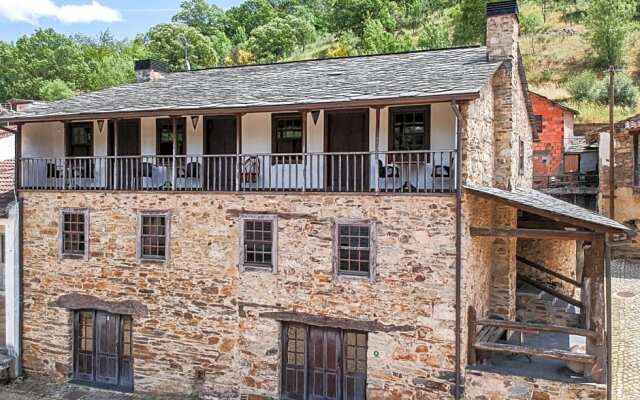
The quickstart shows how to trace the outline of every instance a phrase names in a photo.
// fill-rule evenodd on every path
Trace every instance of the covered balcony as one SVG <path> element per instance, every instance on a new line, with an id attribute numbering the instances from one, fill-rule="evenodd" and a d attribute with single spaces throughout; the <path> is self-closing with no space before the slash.
<path id="1" fill-rule="evenodd" d="M 320 192 L 445 193 L 455 191 L 455 152 L 456 118 L 449 103 L 434 103 L 408 107 L 300 111 L 277 113 L 248 113 L 232 115 L 200 115 L 147 117 L 122 119 L 33 123 L 25 124 L 22 129 L 19 186 L 23 190 L 72 190 L 239 192 Z"/>

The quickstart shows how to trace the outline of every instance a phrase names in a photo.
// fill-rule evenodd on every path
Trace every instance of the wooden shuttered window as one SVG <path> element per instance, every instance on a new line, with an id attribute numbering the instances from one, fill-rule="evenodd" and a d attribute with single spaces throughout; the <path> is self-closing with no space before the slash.
<path id="1" fill-rule="evenodd" d="M 282 394 L 284 399 L 299 400 L 361 400 L 366 398 L 366 380 L 367 334 L 363 332 L 345 331 L 339 329 L 325 328 L 295 324 L 284 324 L 283 331 Z"/>

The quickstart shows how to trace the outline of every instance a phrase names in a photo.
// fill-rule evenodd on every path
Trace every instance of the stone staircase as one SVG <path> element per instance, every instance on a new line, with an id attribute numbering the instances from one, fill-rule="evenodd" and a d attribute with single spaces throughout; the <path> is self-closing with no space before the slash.
<path id="1" fill-rule="evenodd" d="M 516 306 L 517 314 L 517 320 L 525 322 L 575 327 L 580 327 L 580 316 L 578 308 L 570 304 L 530 285 L 522 282 L 518 287 L 517 292 Z"/>

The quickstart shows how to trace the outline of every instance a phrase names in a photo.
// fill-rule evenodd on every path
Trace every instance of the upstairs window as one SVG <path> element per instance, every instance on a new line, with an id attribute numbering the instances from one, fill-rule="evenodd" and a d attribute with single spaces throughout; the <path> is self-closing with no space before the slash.
<path id="1" fill-rule="evenodd" d="M 348 275 L 372 277 L 375 260 L 375 253 L 373 237 L 373 224 L 366 222 L 341 222 L 336 224 L 335 241 L 335 248 L 334 264 L 338 275 Z"/>
<path id="2" fill-rule="evenodd" d="M 173 136 L 173 118 L 162 118 L 156 120 L 156 154 L 166 156 L 173 155 L 173 147 L 174 143 Z M 186 155 L 186 118 L 175 118 L 176 130 L 176 155 Z"/>
<path id="3" fill-rule="evenodd" d="M 68 210 L 63 210 L 61 214 L 61 236 L 60 240 L 61 254 L 64 257 L 86 257 L 88 254 L 88 210 L 78 210 L 70 209 Z"/>
<path id="4" fill-rule="evenodd" d="M 525 145 L 523 140 L 519 140 L 519 153 L 518 166 L 518 170 L 520 175 L 524 175 L 525 163 Z"/>
<path id="5" fill-rule="evenodd" d="M 241 237 L 241 265 L 244 270 L 263 270 L 276 271 L 276 256 L 277 242 L 276 238 L 277 226 L 277 221 L 275 216 L 260 216 L 243 216 L 241 219 L 242 228 Z"/>
<path id="6" fill-rule="evenodd" d="M 140 260 L 159 261 L 166 261 L 168 257 L 169 221 L 169 215 L 165 212 L 144 212 L 139 215 L 139 246 L 138 251 Z"/>
<path id="7" fill-rule="evenodd" d="M 426 150 L 430 149 L 430 106 L 418 108 L 399 108 L 390 110 L 390 146 L 391 150 L 401 151 L 418 150 Z"/>
<path id="8" fill-rule="evenodd" d="M 272 116 L 272 154 L 279 154 L 292 153 L 296 154 L 303 152 L 303 136 L 302 117 L 298 114 L 286 114 L 280 115 L 276 114 Z M 301 163 L 303 158 L 299 155 L 293 155 L 291 156 L 273 156 L 273 162 L 278 164 Z"/>
<path id="9" fill-rule="evenodd" d="M 89 157 L 93 156 L 93 123 L 87 122 L 81 123 L 69 123 L 67 126 L 66 157 Z"/>

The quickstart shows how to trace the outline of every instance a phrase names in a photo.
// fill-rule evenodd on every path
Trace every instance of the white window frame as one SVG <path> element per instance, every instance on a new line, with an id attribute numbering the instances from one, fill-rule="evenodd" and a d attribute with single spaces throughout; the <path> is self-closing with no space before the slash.
<path id="1" fill-rule="evenodd" d="M 240 270 L 241 272 L 250 271 L 257 271 L 277 273 L 278 257 L 278 220 L 277 215 L 269 214 L 242 214 L 239 219 L 240 223 L 239 264 Z M 259 221 L 271 221 L 272 237 L 272 245 L 271 268 L 262 265 L 247 263 L 245 261 L 245 223 L 250 220 Z"/>

